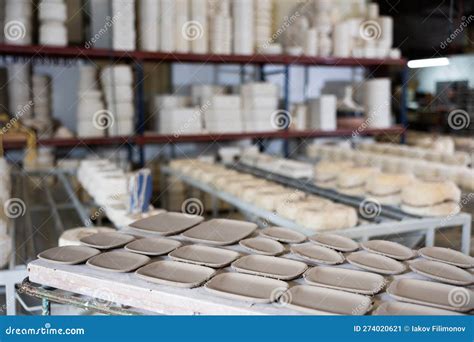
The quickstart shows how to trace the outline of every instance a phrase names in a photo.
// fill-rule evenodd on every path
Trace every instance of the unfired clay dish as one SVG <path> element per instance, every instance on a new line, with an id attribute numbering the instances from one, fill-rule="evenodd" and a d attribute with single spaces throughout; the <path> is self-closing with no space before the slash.
<path id="1" fill-rule="evenodd" d="M 288 288 L 288 284 L 283 281 L 251 275 L 231 272 L 221 273 L 210 280 L 205 286 L 206 289 L 214 294 L 231 299 L 244 301 L 254 303 L 269 303 L 278 299 L 276 298 L 278 294 L 283 294 Z"/>
<path id="2" fill-rule="evenodd" d="M 306 240 L 306 236 L 303 234 L 289 229 L 278 227 L 269 227 L 264 229 L 259 233 L 263 236 L 283 243 L 301 243 Z"/>
<path id="3" fill-rule="evenodd" d="M 463 268 L 474 268 L 474 258 L 457 251 L 451 249 L 439 247 L 426 247 L 422 248 L 418 251 L 420 255 L 426 259 L 442 262 Z"/>
<path id="4" fill-rule="evenodd" d="M 367 272 L 348 269 L 335 267 L 324 267 L 321 266 L 312 268 L 305 273 L 304 277 L 307 283 L 313 285 L 325 287 L 357 293 L 369 295 L 373 295 L 381 291 L 384 287 L 386 283 L 384 277 L 378 274 Z"/>
<path id="5" fill-rule="evenodd" d="M 113 232 L 109 233 L 99 233 L 84 237 L 79 241 L 84 245 L 95 248 L 102 249 L 109 249 L 121 247 L 136 239 L 130 235 Z"/>
<path id="6" fill-rule="evenodd" d="M 164 285 L 186 288 L 191 288 L 199 286 L 210 278 L 215 274 L 215 270 L 211 268 L 192 264 L 166 260 L 162 260 L 150 264 L 136 271 L 137 276 L 148 281 Z"/>
<path id="7" fill-rule="evenodd" d="M 321 287 L 302 285 L 298 285 L 290 288 L 289 292 L 290 304 L 286 307 L 313 314 L 328 315 L 332 314 L 337 315 L 363 315 L 369 311 L 372 306 L 372 302 L 371 298 L 363 295 Z"/>
<path id="8" fill-rule="evenodd" d="M 326 247 L 316 245 L 311 243 L 306 243 L 308 244 L 294 245 L 291 248 L 292 253 L 306 260 L 320 264 L 324 264 L 331 265 L 340 264 L 344 262 L 344 256 L 340 253 L 336 251 Z"/>
<path id="9" fill-rule="evenodd" d="M 78 264 L 82 263 L 86 261 L 90 258 L 100 254 L 99 250 L 90 247 L 82 246 L 66 246 L 62 247 L 58 247 L 52 248 L 42 252 L 38 256 L 38 258 L 59 264 L 72 265 Z"/>
<path id="10" fill-rule="evenodd" d="M 127 244 L 125 247 L 125 249 L 131 252 L 151 256 L 158 256 L 166 254 L 174 250 L 182 245 L 181 242 L 175 240 L 162 238 L 142 238 L 144 239 L 139 239 Z"/>
<path id="11" fill-rule="evenodd" d="M 164 212 L 157 215 L 146 218 L 135 222 L 129 225 L 130 228 L 138 230 L 165 236 L 178 234 L 200 223 L 205 219 L 202 216 L 192 215 L 174 212 Z"/>
<path id="12" fill-rule="evenodd" d="M 232 263 L 232 268 L 239 272 L 263 276 L 269 277 L 282 280 L 288 280 L 296 278 L 303 274 L 307 268 L 307 265 L 301 262 L 293 260 L 269 256 L 259 255 L 247 255 Z"/>
<path id="13" fill-rule="evenodd" d="M 371 253 L 362 251 L 352 253 L 347 257 L 347 261 L 351 264 L 358 267 L 369 271 L 387 275 L 400 274 L 406 270 L 406 266 L 400 262 L 382 255 L 376 254 Z"/>
<path id="14" fill-rule="evenodd" d="M 387 289 L 387 293 L 394 298 L 398 300 L 411 303 L 436 307 L 449 310 L 464 312 L 474 309 L 474 292 L 468 289 L 431 281 L 418 280 L 418 279 L 403 278 L 393 281 Z"/>
<path id="15" fill-rule="evenodd" d="M 197 226 L 183 233 L 182 236 L 194 242 L 215 245 L 228 245 L 236 243 L 250 235 L 256 230 L 257 226 L 256 224 L 242 221 L 223 219 L 212 219 Z"/>
<path id="16" fill-rule="evenodd" d="M 427 306 L 414 304 L 395 301 L 391 301 L 389 302 L 382 302 L 372 314 L 374 315 L 393 316 L 431 316 L 438 315 L 442 316 L 457 315 L 464 315 L 457 312 L 435 308 Z"/>
<path id="17" fill-rule="evenodd" d="M 309 237 L 310 241 L 322 246 L 330 248 L 343 252 L 351 252 L 357 250 L 359 247 L 358 243 L 349 238 L 342 236 L 334 234 L 327 234 L 323 233 L 321 234 L 317 234 Z"/>
<path id="18" fill-rule="evenodd" d="M 240 241 L 240 245 L 246 249 L 250 251 L 258 254 L 274 256 L 283 253 L 285 250 L 284 246 L 280 242 L 266 238 L 257 237 L 245 239 Z"/>
<path id="19" fill-rule="evenodd" d="M 473 275 L 465 270 L 452 265 L 447 264 L 435 261 L 423 259 L 418 260 L 414 261 L 409 265 L 410 269 L 417 273 L 426 277 L 446 283 L 450 284 L 457 285 L 465 286 L 474 283 L 474 275 Z"/>
<path id="20" fill-rule="evenodd" d="M 112 252 L 103 253 L 92 258 L 87 261 L 87 265 L 98 269 L 113 272 L 129 272 L 133 271 L 149 262 L 151 259 L 147 256 L 121 251 L 110 251 Z"/>
<path id="21" fill-rule="evenodd" d="M 239 253 L 231 250 L 200 245 L 188 245 L 179 248 L 170 253 L 169 257 L 174 260 L 184 262 L 206 266 L 214 268 L 221 268 L 227 266 L 238 258 L 240 255 Z"/>
<path id="22" fill-rule="evenodd" d="M 383 240 L 372 240 L 370 241 L 366 241 L 361 244 L 362 248 L 370 252 L 383 255 L 392 258 L 399 260 L 407 260 L 412 258 L 416 256 L 416 252 L 407 247 L 395 242 Z"/>

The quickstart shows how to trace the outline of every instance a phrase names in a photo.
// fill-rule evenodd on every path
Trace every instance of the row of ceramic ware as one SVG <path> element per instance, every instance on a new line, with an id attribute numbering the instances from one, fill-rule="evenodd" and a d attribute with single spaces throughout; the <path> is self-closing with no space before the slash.
<path id="1" fill-rule="evenodd" d="M 356 149 L 349 148 L 345 146 L 314 144 L 307 147 L 307 156 L 313 159 L 320 159 L 324 161 L 350 161 L 359 166 L 365 167 L 367 166 L 376 167 L 385 172 L 392 173 L 412 173 L 417 177 L 423 180 L 430 181 L 450 180 L 468 191 L 474 191 L 474 170 L 466 166 L 456 165 L 448 165 L 444 163 L 403 156 L 393 155 L 389 155 L 386 153 L 377 153 Z"/>
<path id="2" fill-rule="evenodd" d="M 202 217 L 170 212 L 156 215 L 132 223 L 128 234 L 112 232 L 92 234 L 80 239 L 81 246 L 59 247 L 40 253 L 39 258 L 48 262 L 75 265 L 84 263 L 102 272 L 136 273 L 127 280 L 146 287 L 146 283 L 185 288 L 193 288 L 202 286 L 216 296 L 253 303 L 267 303 L 284 300 L 282 306 L 307 313 L 328 314 L 365 315 L 377 306 L 373 313 L 387 314 L 437 314 L 452 315 L 472 310 L 474 305 L 473 297 L 461 303 L 452 301 L 452 293 L 457 290 L 471 294 L 470 286 L 474 281 L 474 276 L 470 270 L 474 265 L 474 259 L 454 250 L 436 247 L 425 248 L 415 251 L 397 243 L 381 240 L 372 240 L 360 244 L 342 236 L 330 234 L 317 234 L 308 238 L 300 233 L 280 227 L 270 227 L 259 231 L 254 223 L 224 219 L 213 219 L 205 222 Z M 397 302 L 385 299 L 381 304 L 377 295 L 386 293 Z M 142 238 L 141 233 L 145 233 L 150 237 Z"/>
<path id="3" fill-rule="evenodd" d="M 5 158 L 0 158 L 0 205 L 2 209 L 0 212 L 0 269 L 6 266 L 9 260 L 12 248 L 12 238 L 8 235 L 9 231 L 8 229 L 11 217 L 22 213 L 22 211 L 26 209 L 23 202 L 16 199 L 11 199 L 11 189 L 10 170 L 10 166 Z"/>
<path id="4" fill-rule="evenodd" d="M 274 212 L 283 217 L 296 222 L 307 229 L 317 231 L 325 230 L 342 229 L 353 227 L 358 223 L 357 211 L 351 207 L 335 203 L 325 198 L 306 194 L 301 191 L 284 187 L 276 183 L 251 175 L 228 169 L 222 165 L 195 160 L 174 160 L 170 162 L 170 167 L 178 173 L 191 177 L 201 182 L 208 184 L 217 190 L 227 193 L 264 210 Z"/>

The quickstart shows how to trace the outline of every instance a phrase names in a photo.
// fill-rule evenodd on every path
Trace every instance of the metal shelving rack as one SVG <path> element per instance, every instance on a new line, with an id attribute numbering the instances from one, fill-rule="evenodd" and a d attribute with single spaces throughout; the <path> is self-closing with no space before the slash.
<path id="1" fill-rule="evenodd" d="M 178 144 L 184 142 L 210 142 L 249 139 L 259 140 L 266 139 L 281 139 L 285 141 L 284 154 L 288 154 L 288 143 L 289 139 L 351 136 L 352 131 L 339 129 L 332 132 L 310 131 L 286 131 L 232 134 L 206 134 L 175 137 L 170 135 L 145 134 L 145 123 L 144 90 L 143 84 L 144 76 L 143 65 L 147 62 L 184 63 L 235 64 L 240 66 L 241 70 L 247 65 L 253 65 L 258 67 L 260 80 L 265 80 L 266 76 L 272 74 L 282 74 L 284 78 L 284 84 L 283 109 L 290 110 L 289 68 L 296 65 L 305 67 L 307 73 L 308 68 L 316 66 L 349 67 L 362 67 L 369 71 L 369 77 L 386 73 L 390 66 L 401 68 L 403 90 L 406 86 L 407 74 L 406 59 L 370 59 L 273 55 L 263 55 L 259 54 L 248 56 L 235 55 L 195 54 L 185 54 L 135 51 L 114 51 L 106 49 L 90 49 L 75 46 L 67 47 L 49 47 L 36 45 L 24 46 L 5 45 L 0 44 L 0 58 L 11 56 L 15 58 L 27 58 L 42 61 L 51 61 L 57 64 L 62 60 L 69 62 L 76 59 L 87 60 L 99 60 L 113 62 L 124 62 L 132 64 L 135 69 L 136 92 L 135 96 L 136 106 L 136 127 L 134 136 L 126 137 L 55 139 L 40 140 L 38 144 L 42 146 L 52 146 L 64 148 L 70 148 L 84 146 L 126 146 L 129 150 L 130 159 L 133 159 L 134 151 L 138 151 L 139 164 L 143 165 L 145 161 L 144 146 L 151 144 Z M 398 118 L 398 125 L 387 129 L 368 129 L 362 134 L 372 136 L 390 134 L 398 134 L 403 137 L 403 133 L 406 126 L 406 107 L 402 105 Z M 6 150 L 22 148 L 25 144 L 20 141 L 6 142 L 4 146 Z M 283 66 L 281 70 L 271 71 L 264 70 L 267 65 L 276 65 Z"/>
<path id="2" fill-rule="evenodd" d="M 407 214 L 395 207 L 381 206 L 380 214 L 373 218 L 363 218 L 368 222 L 352 228 L 337 230 L 331 230 L 331 233 L 345 236 L 363 241 L 367 241 L 371 238 L 414 232 L 424 233 L 426 246 L 433 246 L 435 242 L 435 234 L 437 230 L 452 227 L 461 226 L 462 234 L 461 251 L 469 255 L 471 239 L 471 215 L 463 213 L 448 218 L 438 217 L 419 217 Z M 166 166 L 162 166 L 161 171 L 164 176 L 172 176 L 193 187 L 209 194 L 212 198 L 214 216 L 217 215 L 217 198 L 230 204 L 241 212 L 248 218 L 253 221 L 259 222 L 262 227 L 270 224 L 285 227 L 299 231 L 307 235 L 311 235 L 315 232 L 299 225 L 295 222 L 281 217 L 273 212 L 261 209 L 250 203 L 243 201 L 237 197 L 216 189 L 209 185 L 182 174 L 176 172 Z M 308 181 L 292 179 L 240 164 L 236 164 L 231 168 L 279 183 L 283 185 L 301 190 L 307 193 L 325 197 L 337 202 L 359 208 L 364 199 L 345 195 L 332 190 L 320 188 Z M 167 181 L 163 178 L 163 185 Z"/>

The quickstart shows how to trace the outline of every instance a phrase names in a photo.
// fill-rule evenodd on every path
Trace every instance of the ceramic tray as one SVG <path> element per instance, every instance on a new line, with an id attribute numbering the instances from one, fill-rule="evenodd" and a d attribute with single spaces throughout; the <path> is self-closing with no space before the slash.
<path id="1" fill-rule="evenodd" d="M 72 265 L 83 263 L 90 258 L 100 254 L 99 250 L 90 247 L 82 246 L 65 246 L 63 247 L 58 247 L 52 248 L 42 252 L 38 256 L 38 258 L 52 262 L 61 264 Z"/>
<path id="2" fill-rule="evenodd" d="M 347 257 L 347 261 L 351 264 L 360 268 L 373 272 L 390 275 L 396 274 L 400 274 L 406 270 L 406 266 L 400 262 L 385 256 L 362 251 L 352 253 Z"/>
<path id="3" fill-rule="evenodd" d="M 393 281 L 387 289 L 387 293 L 397 300 L 418 304 L 431 306 L 454 311 L 469 311 L 474 309 L 474 295 L 473 291 L 463 288 L 431 281 L 427 281 L 415 279 L 405 278 Z"/>
<path id="4" fill-rule="evenodd" d="M 236 243 L 250 235 L 256 230 L 257 226 L 256 224 L 242 221 L 223 219 L 212 219 L 197 226 L 183 233 L 182 236 L 194 242 L 215 245 L 228 245 Z"/>
<path id="5" fill-rule="evenodd" d="M 240 241 L 240 245 L 246 249 L 250 251 L 258 254 L 274 256 L 277 255 L 282 254 L 285 250 L 284 246 L 279 242 L 272 239 L 259 237 L 251 238 L 245 239 Z"/>
<path id="6" fill-rule="evenodd" d="M 373 240 L 367 241 L 361 244 L 362 248 L 370 252 L 383 255 L 399 260 L 407 260 L 412 258 L 416 256 L 416 252 L 407 247 L 395 242 L 382 240 Z"/>
<path id="7" fill-rule="evenodd" d="M 240 273 L 229 272 L 219 274 L 206 283 L 205 288 L 213 294 L 235 300 L 239 300 L 254 303 L 269 303 L 278 299 L 276 294 L 282 294 L 288 289 L 288 283 L 278 280 Z"/>
<path id="8" fill-rule="evenodd" d="M 381 291 L 384 287 L 386 283 L 385 278 L 378 274 L 342 268 L 330 267 L 314 267 L 307 271 L 304 275 L 306 282 L 312 285 L 320 286 L 357 293 L 369 295 L 373 295 Z"/>
<path id="9" fill-rule="evenodd" d="M 261 230 L 260 234 L 265 237 L 284 243 L 301 243 L 305 241 L 306 237 L 304 234 L 284 228 L 278 227 L 269 227 Z"/>
<path id="10" fill-rule="evenodd" d="M 474 268 L 474 258 L 457 251 L 451 249 L 439 247 L 426 247 L 422 248 L 418 251 L 421 256 L 427 259 L 442 262 L 463 268 Z"/>
<path id="11" fill-rule="evenodd" d="M 363 315 L 371 309 L 372 301 L 369 297 L 357 294 L 321 287 L 302 285 L 298 285 L 291 288 L 289 291 L 290 304 L 286 307 L 314 314 L 319 314 L 326 315 L 330 314 L 351 315 Z"/>
<path id="12" fill-rule="evenodd" d="M 125 249 L 131 252 L 145 255 L 154 256 L 158 256 L 166 254 L 174 250 L 182 245 L 181 242 L 175 240 L 162 238 L 145 238 L 136 240 L 126 245 Z"/>
<path id="13" fill-rule="evenodd" d="M 291 247 L 291 251 L 298 256 L 306 260 L 320 264 L 324 264 L 331 265 L 340 264 L 344 262 L 344 256 L 340 253 L 336 251 L 326 247 L 316 245 L 311 243 L 306 243 L 308 244 L 294 245 Z"/>
<path id="14" fill-rule="evenodd" d="M 330 248 L 343 252 L 351 252 L 357 250 L 359 247 L 358 243 L 349 238 L 342 236 L 334 234 L 328 234 L 324 233 L 322 234 L 317 234 L 309 237 L 310 241 L 322 246 Z"/>
<path id="15" fill-rule="evenodd" d="M 221 268 L 227 266 L 238 258 L 241 255 L 237 252 L 229 250 L 201 245 L 188 245 L 179 248 L 170 253 L 168 256 L 174 260 L 216 268 Z"/>
<path id="16" fill-rule="evenodd" d="M 129 225 L 130 228 L 151 233 L 165 236 L 178 234 L 202 222 L 204 218 L 200 216 L 171 212 L 165 212 L 135 222 Z"/>
<path id="17" fill-rule="evenodd" d="M 215 270 L 211 268 L 192 264 L 166 260 L 162 260 L 150 264 L 136 271 L 136 275 L 141 278 L 154 283 L 171 286 L 186 288 L 191 288 L 199 286 L 210 278 L 215 274 Z"/>
<path id="18" fill-rule="evenodd" d="M 127 244 L 135 239 L 133 236 L 114 232 L 108 233 L 99 233 L 84 237 L 80 239 L 81 244 L 91 247 L 101 249 L 109 249 L 121 247 Z"/>
<path id="19" fill-rule="evenodd" d="M 232 263 L 232 268 L 239 272 L 263 276 L 269 277 L 282 280 L 288 280 L 296 278 L 303 274 L 307 268 L 307 265 L 301 262 L 293 260 L 269 256 L 259 255 L 247 255 Z"/>
<path id="20" fill-rule="evenodd" d="M 462 269 L 452 265 L 430 260 L 421 259 L 414 261 L 409 265 L 410 269 L 419 274 L 432 279 L 451 284 L 456 285 L 461 285 L 463 286 L 472 284 L 474 281 L 474 275 Z"/>
<path id="21" fill-rule="evenodd" d="M 435 308 L 427 306 L 401 302 L 393 301 L 388 302 L 382 302 L 372 314 L 374 315 L 393 316 L 431 316 L 438 315 L 442 316 L 457 315 L 463 315 L 457 312 Z"/>
<path id="22" fill-rule="evenodd" d="M 150 258 L 146 256 L 122 251 L 110 251 L 112 252 L 103 253 L 92 258 L 87 261 L 87 265 L 102 270 L 113 272 L 129 272 L 133 271 L 149 262 L 150 262 Z"/>

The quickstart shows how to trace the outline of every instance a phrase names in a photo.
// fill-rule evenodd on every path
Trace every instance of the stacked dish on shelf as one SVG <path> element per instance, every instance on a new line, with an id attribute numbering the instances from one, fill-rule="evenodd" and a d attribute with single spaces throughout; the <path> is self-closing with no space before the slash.
<path id="1" fill-rule="evenodd" d="M 246 131 L 251 132 L 272 131 L 276 129 L 286 129 L 290 123 L 290 118 L 285 116 L 284 112 L 278 112 L 279 98 L 279 89 L 277 85 L 271 83 L 261 82 L 253 82 L 241 85 L 242 108 L 245 127 Z M 278 120 L 282 120 L 282 126 Z M 285 119 L 287 127 L 285 127 Z"/>
<path id="2" fill-rule="evenodd" d="M 23 63 L 14 63 L 8 65 L 7 69 L 8 79 L 8 94 L 9 108 L 12 115 L 23 121 L 30 121 L 33 117 L 33 104 L 31 94 L 31 69 L 29 64 Z"/>
<path id="3" fill-rule="evenodd" d="M 308 237 L 300 233 L 280 227 L 269 227 L 258 231 L 255 223 L 224 219 L 205 220 L 201 216 L 167 212 L 131 223 L 126 234 L 113 232 L 99 233 L 82 237 L 79 246 L 57 247 L 40 253 L 38 257 L 48 263 L 72 265 L 85 264 L 104 274 L 110 272 L 126 274 L 126 278 L 118 276 L 115 280 L 120 283 L 124 278 L 128 285 L 136 282 L 136 286 L 150 290 L 164 291 L 169 287 L 190 289 L 202 287 L 212 295 L 250 304 L 282 304 L 275 306 L 281 310 L 290 309 L 312 314 L 374 315 L 390 313 L 396 315 L 416 314 L 435 315 L 456 315 L 474 309 L 474 294 L 467 286 L 474 284 L 474 276 L 464 269 L 474 267 L 474 258 L 446 248 L 430 247 L 415 251 L 397 243 L 381 240 L 366 241 L 360 244 L 348 238 L 331 234 L 319 234 Z M 64 265 L 64 271 L 82 273 L 83 269 Z M 181 292 L 175 288 L 174 295 L 193 295 L 189 290 Z M 460 302 L 455 293 L 464 294 Z"/>
<path id="4" fill-rule="evenodd" d="M 216 3 L 213 12 L 212 16 L 210 16 L 211 23 L 210 40 L 210 48 L 212 53 L 216 54 L 220 54 L 227 55 L 232 54 L 232 38 L 233 34 L 232 27 L 232 19 L 230 12 L 230 1 L 224 0 Z"/>
<path id="5" fill-rule="evenodd" d="M 209 36 L 208 9 L 207 2 L 204 3 L 200 0 L 191 0 L 191 23 L 189 23 L 187 27 L 188 37 L 191 41 L 191 52 L 197 54 L 206 54 L 209 50 Z"/>
<path id="6" fill-rule="evenodd" d="M 155 52 L 159 50 L 159 34 L 160 36 L 159 28 L 161 15 L 160 1 L 154 0 L 139 0 L 138 4 L 139 14 L 139 46 L 140 50 L 145 51 Z M 163 15 L 164 16 L 168 15 L 165 12 Z"/>
<path id="7" fill-rule="evenodd" d="M 5 43 L 13 45 L 30 45 L 32 42 L 32 23 L 33 5 L 30 0 L 6 0 L 5 5 L 5 10 L 4 25 L 2 25 Z"/>
<path id="8" fill-rule="evenodd" d="M 51 138 L 53 134 L 54 126 L 52 115 L 52 104 L 51 106 L 52 98 L 51 99 L 52 91 L 52 85 L 50 77 L 46 75 L 37 74 L 33 74 L 32 81 L 32 87 L 34 110 L 34 117 L 35 125 L 37 128 L 37 133 L 39 138 Z"/>
<path id="9" fill-rule="evenodd" d="M 10 218 L 22 213 L 21 211 L 26 209 L 23 202 L 18 199 L 11 199 L 11 190 L 10 167 L 5 158 L 0 158 L 0 205 L 2 209 L 0 212 L 0 269 L 6 266 L 9 260 L 12 249 L 12 238 L 8 235 L 9 231 Z"/>
<path id="10" fill-rule="evenodd" d="M 233 30 L 234 33 L 233 38 L 233 53 L 237 55 L 253 55 L 255 47 L 254 40 L 255 35 L 254 32 L 254 4 L 253 0 L 232 0 Z"/>
<path id="11" fill-rule="evenodd" d="M 97 73 L 97 69 L 93 66 L 80 66 L 79 71 L 78 100 L 76 117 L 77 119 L 77 135 L 80 137 L 101 137 L 105 136 L 106 130 L 95 122 L 95 118 L 102 113 L 104 113 L 105 107 L 102 98 L 102 93 L 98 86 Z"/>
<path id="12" fill-rule="evenodd" d="M 242 119 L 241 104 L 241 99 L 240 95 L 213 95 L 209 101 L 209 108 L 204 112 L 205 128 L 208 133 L 241 133 L 244 129 L 244 123 Z"/>
<path id="13" fill-rule="evenodd" d="M 113 21 L 112 31 L 112 49 L 116 50 L 133 51 L 136 49 L 136 37 L 137 37 L 135 25 L 135 0 L 111 0 L 111 17 Z"/>
<path id="14" fill-rule="evenodd" d="M 68 46 L 68 35 L 65 23 L 67 19 L 67 8 L 64 0 L 41 0 L 39 7 L 39 19 L 40 23 L 39 34 L 39 41 L 41 45 L 56 46 Z"/>
<path id="15" fill-rule="evenodd" d="M 103 68 L 101 72 L 101 81 L 105 97 L 110 121 L 105 125 L 108 130 L 109 136 L 129 136 L 134 134 L 134 99 L 133 74 L 131 66 L 127 65 L 114 65 Z"/>
<path id="16" fill-rule="evenodd" d="M 189 25 L 189 4 L 188 0 L 174 0 L 175 4 L 175 24 L 176 32 L 174 33 L 175 41 L 175 51 L 179 53 L 190 53 L 190 43 L 192 39 L 189 35 L 189 32 L 183 31 L 183 28 L 186 28 L 186 25 Z M 173 36 L 172 32 L 170 36 Z M 163 15 L 167 15 L 166 13 Z"/>
<path id="17" fill-rule="evenodd" d="M 255 37 L 256 51 L 264 54 L 271 42 L 272 34 L 272 20 L 273 0 L 261 0 L 259 1 L 254 1 L 254 10 L 255 32 Z"/>

